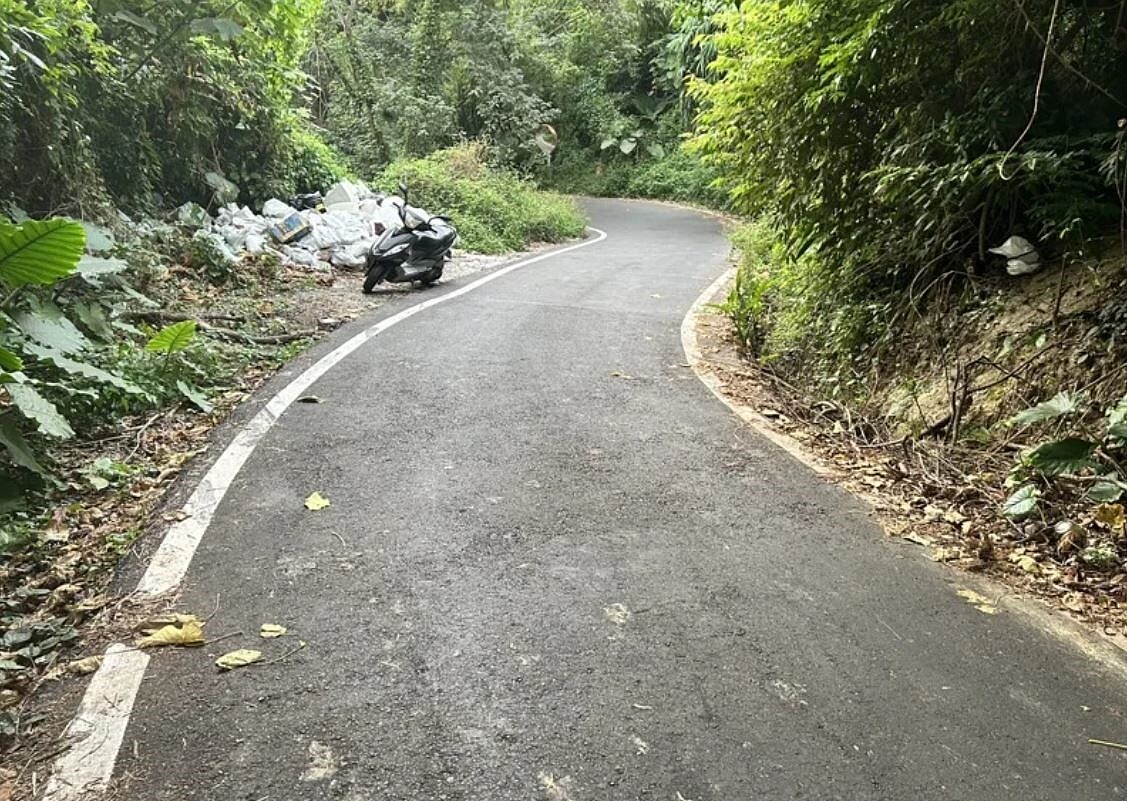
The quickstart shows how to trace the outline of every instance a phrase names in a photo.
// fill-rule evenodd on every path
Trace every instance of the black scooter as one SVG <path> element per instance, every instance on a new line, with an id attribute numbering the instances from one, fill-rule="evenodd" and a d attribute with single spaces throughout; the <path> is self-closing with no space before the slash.
<path id="1" fill-rule="evenodd" d="M 401 225 L 386 229 L 372 247 L 367 258 L 363 291 L 368 294 L 382 281 L 393 283 L 408 283 L 417 281 L 425 285 L 432 285 L 440 279 L 458 235 L 449 218 L 439 216 L 431 217 L 424 210 L 408 205 L 408 187 L 401 183 L 399 188 L 403 203 L 395 203 Z"/>

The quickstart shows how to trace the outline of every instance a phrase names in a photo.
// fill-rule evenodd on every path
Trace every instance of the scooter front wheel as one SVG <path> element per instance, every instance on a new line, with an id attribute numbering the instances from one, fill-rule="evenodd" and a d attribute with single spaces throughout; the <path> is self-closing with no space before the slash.
<path id="1" fill-rule="evenodd" d="M 366 275 L 363 285 L 364 294 L 371 293 L 376 285 L 381 282 L 386 271 L 385 268 L 376 266 L 369 270 Z"/>

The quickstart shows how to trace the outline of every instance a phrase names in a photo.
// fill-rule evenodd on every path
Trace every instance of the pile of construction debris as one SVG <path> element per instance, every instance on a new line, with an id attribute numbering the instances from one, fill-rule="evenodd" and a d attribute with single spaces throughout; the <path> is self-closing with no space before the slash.
<path id="1" fill-rule="evenodd" d="M 402 204 L 401 198 L 374 193 L 362 183 L 343 181 L 333 186 L 323 197 L 319 194 L 300 196 L 288 202 L 272 198 L 263 205 L 261 214 L 256 214 L 248 207 L 231 203 L 222 207 L 214 218 L 198 204 L 188 203 L 176 209 L 176 220 L 181 225 L 195 229 L 195 237 L 210 239 L 214 247 L 226 252 L 234 261 L 243 253 L 256 254 L 274 252 L 284 264 L 314 270 L 363 267 L 370 247 L 384 231 L 400 224 L 396 203 Z"/>

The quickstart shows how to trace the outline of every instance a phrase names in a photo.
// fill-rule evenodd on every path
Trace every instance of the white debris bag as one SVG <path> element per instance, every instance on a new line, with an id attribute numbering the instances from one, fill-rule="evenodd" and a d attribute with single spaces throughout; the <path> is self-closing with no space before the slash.
<path id="1" fill-rule="evenodd" d="M 991 248 L 989 252 L 1007 258 L 1007 271 L 1010 276 L 1017 276 L 1028 275 L 1038 272 L 1043 266 L 1041 256 L 1034 245 L 1023 237 L 1017 236 L 1012 236 L 998 248 Z"/>
<path id="2" fill-rule="evenodd" d="M 324 195 L 324 202 L 326 209 L 332 210 L 336 207 L 349 211 L 357 207 L 362 198 L 360 188 L 351 182 L 345 180 L 337 183 Z"/>
<path id="3" fill-rule="evenodd" d="M 288 204 L 275 198 L 271 198 L 264 203 L 262 216 L 275 220 L 287 218 L 298 211 Z"/>
<path id="4" fill-rule="evenodd" d="M 336 267 L 360 268 L 366 265 L 368 256 L 373 240 L 369 239 L 363 239 L 339 249 L 331 256 L 331 263 Z"/>

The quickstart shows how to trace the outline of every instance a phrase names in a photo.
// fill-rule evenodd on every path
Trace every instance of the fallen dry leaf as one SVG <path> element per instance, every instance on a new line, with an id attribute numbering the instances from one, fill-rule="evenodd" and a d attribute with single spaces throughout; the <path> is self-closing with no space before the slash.
<path id="1" fill-rule="evenodd" d="M 935 549 L 931 556 L 932 561 L 939 562 L 945 562 L 957 559 L 961 557 L 961 551 L 956 548 L 940 547 Z"/>
<path id="2" fill-rule="evenodd" d="M 260 636 L 263 638 L 270 639 L 280 637 L 287 633 L 286 627 L 274 624 L 263 624 L 260 629 Z"/>
<path id="3" fill-rule="evenodd" d="M 1078 550 L 1086 544 L 1086 532 L 1084 528 L 1070 521 L 1063 521 L 1054 528 L 1059 538 L 1057 546 L 1058 554 L 1065 555 Z"/>
<path id="4" fill-rule="evenodd" d="M 311 741 L 309 748 L 310 764 L 300 777 L 302 781 L 312 782 L 325 780 L 335 775 L 339 769 L 337 760 L 330 747 L 317 741 Z"/>
<path id="5" fill-rule="evenodd" d="M 223 670 L 230 670 L 252 664 L 261 660 L 262 656 L 261 652 L 253 649 L 237 649 L 221 656 L 216 661 L 216 666 Z"/>
<path id="6" fill-rule="evenodd" d="M 305 501 L 306 508 L 312 511 L 317 511 L 325 509 L 331 505 L 330 501 L 319 492 L 313 492 Z"/>
<path id="7" fill-rule="evenodd" d="M 978 593 L 972 590 L 966 589 L 960 589 L 956 593 L 983 613 L 992 615 L 997 613 L 997 608 L 993 601 Z"/>
<path id="8" fill-rule="evenodd" d="M 96 672 L 102 663 L 103 658 L 100 654 L 69 662 L 66 667 L 67 672 L 76 675 L 84 675 Z"/>
<path id="9" fill-rule="evenodd" d="M 1123 533 L 1127 527 L 1127 517 L 1123 505 L 1119 504 L 1104 504 L 1096 509 L 1095 516 L 1095 521 L 1105 526 L 1114 532 L 1119 533 Z"/>
<path id="10" fill-rule="evenodd" d="M 1017 565 L 1021 570 L 1032 575 L 1040 575 L 1042 572 L 1042 568 L 1035 558 L 1027 554 L 1020 554 L 1016 553 L 1010 556 L 1010 561 Z"/>
<path id="11" fill-rule="evenodd" d="M 142 648 L 167 646 L 188 647 L 200 646 L 204 644 L 204 635 L 202 629 L 202 623 L 190 615 L 191 620 L 181 623 L 167 625 L 138 640 L 137 647 Z"/>

